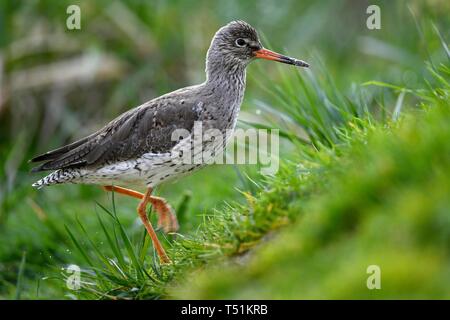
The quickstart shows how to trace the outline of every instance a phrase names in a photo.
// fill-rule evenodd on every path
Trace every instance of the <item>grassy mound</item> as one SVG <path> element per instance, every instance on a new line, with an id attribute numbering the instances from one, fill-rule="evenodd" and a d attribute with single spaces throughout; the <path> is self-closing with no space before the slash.
<path id="1" fill-rule="evenodd" d="M 192 279 L 185 284 L 171 291 L 176 298 L 237 299 L 357 298 L 449 298 L 450 274 L 450 217 L 448 209 L 450 205 L 450 112 L 448 102 L 426 113 L 407 117 L 397 128 L 390 130 L 380 127 L 372 128 L 366 133 L 354 133 L 350 145 L 336 150 L 334 155 L 323 153 L 322 158 L 329 158 L 329 164 L 323 172 L 307 173 L 323 180 L 321 186 L 325 190 L 307 200 L 301 197 L 301 188 L 293 188 L 292 192 L 297 194 L 296 210 L 301 218 L 278 234 L 275 240 L 265 243 L 247 259 L 227 266 L 216 266 L 186 277 Z M 378 266 L 381 273 L 381 290 L 368 290 L 367 280 L 372 273 L 369 269 L 372 265 Z M 290 166 L 290 175 L 301 178 L 305 173 L 301 173 L 296 166 Z M 285 201 L 283 194 L 276 193 Z"/>

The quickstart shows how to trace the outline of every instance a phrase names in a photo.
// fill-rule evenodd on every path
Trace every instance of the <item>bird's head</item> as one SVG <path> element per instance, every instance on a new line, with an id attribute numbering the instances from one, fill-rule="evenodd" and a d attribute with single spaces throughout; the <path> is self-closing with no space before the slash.
<path id="1" fill-rule="evenodd" d="M 208 52 L 207 61 L 216 64 L 221 64 L 231 67 L 239 65 L 245 67 L 249 63 L 255 59 L 264 59 L 304 67 L 310 66 L 306 62 L 277 53 L 264 48 L 262 45 L 257 32 L 251 25 L 243 21 L 233 21 L 228 24 L 217 31 L 212 41 Z"/>

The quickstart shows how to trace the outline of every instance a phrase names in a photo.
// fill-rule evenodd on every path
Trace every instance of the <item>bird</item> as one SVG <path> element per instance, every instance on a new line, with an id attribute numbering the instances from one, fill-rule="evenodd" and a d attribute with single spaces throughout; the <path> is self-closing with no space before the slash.
<path id="1" fill-rule="evenodd" d="M 212 38 L 206 57 L 206 80 L 200 84 L 186 87 L 157 97 L 123 113 L 100 129 L 90 135 L 64 146 L 32 158 L 30 162 L 39 163 L 31 172 L 53 171 L 31 185 L 36 188 L 66 183 L 99 185 L 108 191 L 133 197 L 140 200 L 137 208 L 137 212 L 151 239 L 155 250 L 162 264 L 168 264 L 172 262 L 167 254 L 147 216 L 147 207 L 150 203 L 158 218 L 157 226 L 167 233 L 176 232 L 179 226 L 174 210 L 165 199 L 152 194 L 157 186 L 169 180 L 188 174 L 205 166 L 206 162 L 175 161 L 186 151 L 190 152 L 195 145 L 192 132 L 198 122 L 203 129 L 214 129 L 225 134 L 224 141 L 216 142 L 207 140 L 198 142 L 206 150 L 210 150 L 212 155 L 221 153 L 235 127 L 243 99 L 246 83 L 246 67 L 255 59 L 266 59 L 300 67 L 310 67 L 307 62 L 271 51 L 263 47 L 256 29 L 241 19 L 229 23 L 219 29 Z M 172 138 L 176 130 L 191 133 L 176 139 Z M 145 188 L 145 194 L 128 188 Z"/>

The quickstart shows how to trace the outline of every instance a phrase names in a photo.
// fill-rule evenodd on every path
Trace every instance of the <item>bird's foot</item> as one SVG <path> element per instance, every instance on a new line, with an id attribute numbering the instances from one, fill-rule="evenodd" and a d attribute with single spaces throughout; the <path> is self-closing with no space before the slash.
<path id="1" fill-rule="evenodd" d="M 178 221 L 175 213 L 172 207 L 167 202 L 165 199 L 158 197 L 153 196 L 149 199 L 151 203 L 158 216 L 158 220 L 157 224 L 158 228 L 160 228 L 166 233 L 170 233 L 178 231 L 179 227 Z"/>

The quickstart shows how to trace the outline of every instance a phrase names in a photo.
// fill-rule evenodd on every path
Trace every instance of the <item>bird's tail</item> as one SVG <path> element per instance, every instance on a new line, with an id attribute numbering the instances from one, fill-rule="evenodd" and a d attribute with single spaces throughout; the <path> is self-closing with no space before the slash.
<path id="1" fill-rule="evenodd" d="M 32 186 L 38 189 L 39 189 L 45 186 L 70 182 L 77 177 L 79 177 L 79 172 L 78 174 L 74 172 L 71 170 L 60 169 L 51 173 L 43 178 L 32 184 Z"/>

